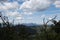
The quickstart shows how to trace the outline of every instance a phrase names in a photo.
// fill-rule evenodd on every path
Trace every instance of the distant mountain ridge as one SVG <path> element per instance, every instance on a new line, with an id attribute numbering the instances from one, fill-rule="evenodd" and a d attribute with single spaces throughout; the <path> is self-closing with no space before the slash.
<path id="1" fill-rule="evenodd" d="M 23 25 L 28 26 L 38 26 L 38 24 L 32 23 L 23 23 Z"/>

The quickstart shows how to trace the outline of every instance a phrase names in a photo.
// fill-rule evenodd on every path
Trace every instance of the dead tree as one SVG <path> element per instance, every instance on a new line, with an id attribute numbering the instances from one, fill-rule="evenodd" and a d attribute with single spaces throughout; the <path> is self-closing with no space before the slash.
<path id="1" fill-rule="evenodd" d="M 4 24 L 5 23 L 6 24 L 4 20 L 1 12 L 0 13 L 0 17 Z"/>
<path id="2" fill-rule="evenodd" d="M 60 21 L 57 22 L 56 20 L 52 20 L 52 23 L 54 23 L 53 29 L 56 33 L 60 33 Z"/>
<path id="3" fill-rule="evenodd" d="M 1 12 L 0 13 L 0 17 L 3 22 L 5 25 L 9 25 L 9 21 L 7 16 L 3 16 Z"/>
<path id="4" fill-rule="evenodd" d="M 48 24 L 48 23 L 56 18 L 58 16 L 55 16 L 55 17 L 50 20 L 49 19 L 46 23 L 45 21 L 45 17 L 43 20 L 44 25 L 44 29 L 43 29 L 45 34 L 46 40 L 49 40 L 48 35 L 48 30 L 47 32 Z"/>
<path id="5" fill-rule="evenodd" d="M 58 16 L 55 16 L 55 17 L 50 20 L 49 19 L 46 23 L 45 21 L 45 17 L 43 20 L 45 31 L 47 31 L 47 25 L 50 21 L 54 21 L 54 19 Z"/>

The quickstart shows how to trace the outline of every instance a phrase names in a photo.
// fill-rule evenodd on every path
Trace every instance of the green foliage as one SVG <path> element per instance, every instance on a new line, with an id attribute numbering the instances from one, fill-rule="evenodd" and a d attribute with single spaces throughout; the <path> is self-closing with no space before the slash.
<path id="1" fill-rule="evenodd" d="M 17 25 L 9 24 L 6 26 L 1 27 L 1 24 L 0 27 L 0 40 L 60 40 L 60 21 L 58 22 L 54 21 L 56 22 L 52 22 L 55 24 L 51 25 L 47 25 L 47 27 L 45 29 L 43 25 L 38 27 L 38 25 L 36 28 L 36 25 L 34 29 L 34 27 L 30 27 L 23 25 Z"/>

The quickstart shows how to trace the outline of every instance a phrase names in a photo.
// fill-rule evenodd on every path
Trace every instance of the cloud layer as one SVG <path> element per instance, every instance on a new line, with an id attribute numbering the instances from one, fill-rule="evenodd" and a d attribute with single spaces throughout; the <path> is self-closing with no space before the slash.
<path id="1" fill-rule="evenodd" d="M 0 3 L 0 10 L 4 10 L 15 9 L 19 7 L 19 4 L 16 2 L 2 2 L 4 3 Z"/>
<path id="2" fill-rule="evenodd" d="M 56 1 L 55 2 L 54 4 L 56 8 L 60 8 L 60 0 Z"/>
<path id="3" fill-rule="evenodd" d="M 46 9 L 51 6 L 49 5 L 51 4 L 49 0 L 32 0 L 24 2 L 21 6 L 20 9 L 23 9 L 24 11 L 28 10 L 27 11 L 29 10 L 30 11 L 41 11 Z"/>
<path id="4" fill-rule="evenodd" d="M 38 12 L 47 10 L 51 5 L 52 4 L 54 4 L 56 8 L 60 8 L 60 1 L 58 0 L 13 0 L 13 2 L 10 1 L 9 3 L 9 0 L 0 0 L 0 10 L 1 10 L 5 11 L 7 16 L 10 17 L 14 18 L 18 20 L 24 19 L 24 16 L 27 15 L 29 16 L 33 14 L 33 12 Z M 22 16 L 20 12 L 17 11 L 20 10 L 18 11 L 22 10 L 23 11 L 22 14 L 23 14 Z M 42 15 L 41 18 L 45 17 L 45 15 Z M 22 1 L 22 4 L 17 3 L 20 2 L 21 3 Z M 28 19 L 31 20 L 31 18 Z M 13 9 L 13 13 L 12 11 Z M 25 19 L 26 19 L 26 18 L 25 17 Z M 50 17 L 50 19 L 51 19 L 51 18 Z"/>
<path id="5" fill-rule="evenodd" d="M 9 0 L 0 0 L 0 2 L 7 2 Z"/>

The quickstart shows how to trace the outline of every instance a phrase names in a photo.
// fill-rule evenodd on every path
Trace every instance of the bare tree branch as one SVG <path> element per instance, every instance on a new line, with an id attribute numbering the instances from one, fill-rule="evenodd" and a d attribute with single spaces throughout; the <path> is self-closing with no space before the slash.
<path id="1" fill-rule="evenodd" d="M 8 25 L 9 24 L 9 20 L 7 16 L 3 16 L 1 12 L 0 13 L 0 17 L 4 24 Z"/>

